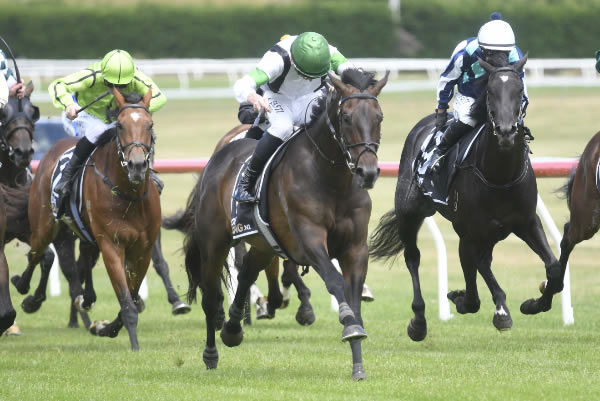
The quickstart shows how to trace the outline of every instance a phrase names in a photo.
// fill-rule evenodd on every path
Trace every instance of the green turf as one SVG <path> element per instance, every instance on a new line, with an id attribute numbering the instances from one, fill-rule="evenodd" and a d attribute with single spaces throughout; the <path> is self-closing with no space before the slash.
<path id="1" fill-rule="evenodd" d="M 171 317 L 162 283 L 151 267 L 148 276 L 150 292 L 146 310 L 139 318 L 140 353 L 130 353 L 128 336 L 124 330 L 117 339 L 96 339 L 81 329 L 67 329 L 68 305 L 67 286 L 62 278 L 62 296 L 49 299 L 38 313 L 28 316 L 18 308 L 17 320 L 25 335 L 0 338 L 0 400 L 234 400 L 592 400 L 600 395 L 600 313 L 597 306 L 600 298 L 600 275 L 595 267 L 600 254 L 596 239 L 580 244 L 570 258 L 575 326 L 563 327 L 560 301 L 557 297 L 552 311 L 536 317 L 520 315 L 519 306 L 524 299 L 537 295 L 537 284 L 545 277 L 541 261 L 513 235 L 495 248 L 493 266 L 497 279 L 505 291 L 515 325 L 510 332 L 498 333 L 491 324 L 494 309 L 488 289 L 479 279 L 482 307 L 477 315 L 457 316 L 445 323 L 438 320 L 436 261 L 430 233 L 423 229 L 420 238 L 422 257 L 421 281 L 427 307 L 428 337 L 422 343 L 414 343 L 406 336 L 406 326 L 411 316 L 412 288 L 408 272 L 400 260 L 390 267 L 371 262 L 367 281 L 375 293 L 376 302 L 363 305 L 363 316 L 369 337 L 363 344 L 363 357 L 368 380 L 355 384 L 350 378 L 352 365 L 349 346 L 340 342 L 341 326 L 329 306 L 329 297 L 321 280 L 312 272 L 304 277 L 311 289 L 317 320 L 312 327 L 300 327 L 293 318 L 299 301 L 294 297 L 289 308 L 278 312 L 274 321 L 261 321 L 245 329 L 245 340 L 239 348 L 229 349 L 217 339 L 220 361 L 218 370 L 206 371 L 201 357 L 206 334 L 203 313 L 198 303 L 188 316 Z M 598 89 L 532 89 L 527 121 L 536 139 L 531 145 L 535 156 L 576 156 L 597 129 L 595 109 L 600 102 Z M 156 116 L 157 158 L 208 157 L 218 138 L 236 122 L 237 106 L 233 100 L 171 101 Z M 435 108 L 434 92 L 384 94 L 380 98 L 385 117 L 380 160 L 398 161 L 405 135 L 418 119 Z M 170 214 L 183 206 L 195 178 L 190 174 L 164 176 L 166 187 L 162 200 L 163 214 Z M 93 271 L 99 298 L 91 315 L 93 319 L 113 319 L 119 308 L 102 264 Z M 182 294 L 187 288 L 179 233 L 163 232 L 163 246 L 175 286 Z M 436 216 L 446 240 L 449 256 L 449 289 L 465 287 L 457 255 L 457 238 L 449 224 Z M 393 204 L 394 178 L 381 178 L 371 193 L 374 206 L 370 229 Z M 560 228 L 567 217 L 566 204 L 552 193 L 565 179 L 539 179 L 540 192 Z M 26 246 L 13 244 L 6 247 L 11 271 L 20 273 L 24 267 Z M 11 288 L 14 305 L 18 306 L 24 298 Z M 41 105 L 42 114 L 54 113 L 49 105 Z M 262 276 L 258 281 L 262 289 L 267 289 Z"/>

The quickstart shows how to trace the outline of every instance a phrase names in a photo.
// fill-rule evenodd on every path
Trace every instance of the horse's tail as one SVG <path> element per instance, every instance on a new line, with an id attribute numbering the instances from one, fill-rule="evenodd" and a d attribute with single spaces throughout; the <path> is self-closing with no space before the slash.
<path id="1" fill-rule="evenodd" d="M 570 208 L 571 204 L 571 198 L 572 190 L 576 173 L 576 169 L 574 168 L 570 171 L 570 175 L 568 181 L 562 186 L 555 191 L 556 192 L 560 195 L 562 196 L 559 197 L 566 199 L 568 207 Z"/>
<path id="2" fill-rule="evenodd" d="M 196 300 L 197 293 L 197 289 L 200 285 L 201 281 L 201 268 L 202 270 L 201 262 L 202 260 L 195 236 L 195 232 L 187 232 L 184 242 L 185 262 L 185 266 L 189 285 L 187 295 L 188 302 L 191 303 Z"/>
<path id="3" fill-rule="evenodd" d="M 401 231 L 401 221 L 395 210 L 391 210 L 382 217 L 376 229 L 371 235 L 369 246 L 369 255 L 375 258 L 375 260 L 382 259 L 388 259 L 398 254 L 404 249 L 405 245 L 402 240 Z"/>
<path id="4" fill-rule="evenodd" d="M 162 218 L 162 227 L 169 230 L 177 230 L 183 233 L 186 233 L 190 227 L 190 224 L 192 216 L 185 210 L 180 209 L 173 215 Z"/>

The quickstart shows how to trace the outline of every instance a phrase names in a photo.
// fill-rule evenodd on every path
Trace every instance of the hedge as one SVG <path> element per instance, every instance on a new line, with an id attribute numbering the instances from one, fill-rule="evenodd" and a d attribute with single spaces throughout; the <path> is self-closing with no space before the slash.
<path id="1" fill-rule="evenodd" d="M 136 58 L 182 57 L 219 58 L 244 57 L 259 57 L 285 33 L 295 34 L 305 31 L 316 31 L 321 33 L 347 57 L 387 57 L 395 55 L 394 22 L 385 1 L 371 2 L 351 2 L 341 6 L 336 2 L 311 2 L 297 5 L 241 6 L 230 8 L 211 6 L 200 6 L 188 8 L 154 5 L 110 8 L 88 7 L 49 7 L 45 5 L 31 6 L 25 11 L 22 7 L 6 5 L 0 14 L 0 34 L 7 40 L 17 57 L 40 58 L 98 58 L 112 48 L 129 49 Z"/>

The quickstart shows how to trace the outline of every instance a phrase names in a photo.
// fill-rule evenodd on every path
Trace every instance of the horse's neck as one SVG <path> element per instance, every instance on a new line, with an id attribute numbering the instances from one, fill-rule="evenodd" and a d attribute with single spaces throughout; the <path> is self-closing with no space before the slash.
<path id="1" fill-rule="evenodd" d="M 484 139 L 481 143 L 483 148 L 479 155 L 477 162 L 477 167 L 483 174 L 486 179 L 495 184 L 501 185 L 512 182 L 521 175 L 525 167 L 526 160 L 525 153 L 526 142 L 520 135 L 515 139 L 515 143 L 510 150 L 501 150 L 498 144 L 498 140 L 492 132 L 489 123 L 485 127 Z"/>
<path id="2" fill-rule="evenodd" d="M 19 167 L 13 164 L 6 152 L 0 152 L 0 183 L 4 184 L 11 187 L 15 187 L 18 185 L 25 185 L 27 182 L 27 169 Z"/>

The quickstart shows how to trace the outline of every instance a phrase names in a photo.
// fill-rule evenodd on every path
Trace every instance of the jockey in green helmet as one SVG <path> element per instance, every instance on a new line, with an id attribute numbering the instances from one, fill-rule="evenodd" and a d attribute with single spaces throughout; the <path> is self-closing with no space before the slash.
<path id="1" fill-rule="evenodd" d="M 266 131 L 258 143 L 246 170 L 244 170 L 239 188 L 233 196 L 239 202 L 256 202 L 253 187 L 260 172 L 267 161 L 280 144 L 291 136 L 294 125 L 304 125 L 307 108 L 317 103 L 316 99 L 324 94 L 323 81 L 330 70 L 340 74 L 352 65 L 335 47 L 331 46 L 323 36 L 314 32 L 306 32 L 296 36 L 285 36 L 268 51 L 264 55 L 256 68 L 235 83 L 234 90 L 236 101 L 250 103 L 256 111 L 264 108 L 269 123 L 263 127 Z M 257 94 L 257 90 L 262 91 L 263 95 Z"/>
<path id="2" fill-rule="evenodd" d="M 110 125 L 109 111 L 115 108 L 114 97 L 111 92 L 102 97 L 107 91 L 117 88 L 124 93 L 136 92 L 142 96 L 151 88 L 152 98 L 148 111 L 153 112 L 161 108 L 166 102 L 166 97 L 150 78 L 137 69 L 130 54 L 123 50 L 116 49 L 107 53 L 101 61 L 94 63 L 85 69 L 62 78 L 57 79 L 51 83 L 48 90 L 55 106 L 65 111 L 67 117 L 78 125 L 79 133 L 84 136 L 77 142 L 71 159 L 62 172 L 61 178 L 55 189 L 60 196 L 57 202 L 58 212 L 57 217 L 61 215 L 64 208 L 62 204 L 64 199 L 70 192 L 71 187 L 70 183 L 76 171 L 92 152 L 99 137 Z M 88 106 L 85 111 L 78 113 L 83 106 Z"/>

